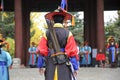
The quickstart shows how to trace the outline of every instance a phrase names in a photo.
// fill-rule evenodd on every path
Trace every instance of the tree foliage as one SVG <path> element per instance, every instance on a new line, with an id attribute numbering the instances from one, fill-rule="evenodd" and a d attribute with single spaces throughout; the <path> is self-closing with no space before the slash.
<path id="1" fill-rule="evenodd" d="M 43 29 L 45 25 L 44 26 L 45 22 L 45 21 L 43 17 L 41 17 L 45 14 L 39 13 L 33 13 L 32 12 L 31 16 L 30 20 L 31 18 L 31 22 L 30 35 L 31 39 L 29 40 L 32 42 L 36 42 L 34 43 L 38 44 L 40 39 L 43 34 L 44 30 L 43 32 Z"/>
<path id="2" fill-rule="evenodd" d="M 15 44 L 14 39 L 14 33 L 15 35 L 14 26 L 14 13 L 12 12 L 0 12 L 0 34 L 4 35 L 3 36 L 9 44 L 9 52 L 12 57 L 14 57 Z M 5 47 L 4 49 L 6 49 Z"/>
<path id="3" fill-rule="evenodd" d="M 79 14 L 79 12 L 70 12 L 74 15 L 75 21 L 75 26 L 71 27 L 69 27 L 69 29 L 73 34 L 75 39 L 81 43 L 82 41 L 83 43 L 83 35 L 84 31 L 83 28 L 84 28 L 83 25 L 84 27 L 83 23 L 83 19 L 79 19 L 81 18 L 79 17 L 83 15 Z"/>
<path id="4" fill-rule="evenodd" d="M 118 19 L 117 17 L 115 21 L 110 20 L 109 23 L 108 21 L 105 27 L 105 35 L 107 39 L 109 36 L 115 36 L 113 37 L 117 40 L 115 41 L 118 41 L 120 37 L 120 31 L 119 33 L 120 29 L 120 11 L 116 12 L 118 13 Z"/>
<path id="5" fill-rule="evenodd" d="M 14 32 L 15 34 L 14 28 L 14 24 L 15 26 L 14 21 L 14 13 L 12 12 L 0 12 L 0 28 L 1 32 L 0 33 L 2 33 L 5 38 L 7 37 L 14 38 Z"/>
<path id="6" fill-rule="evenodd" d="M 15 26 L 14 19 L 14 12 L 0 12 L 0 33 L 2 33 L 4 37 L 10 44 L 10 52 L 13 56 L 14 52 L 14 33 L 15 35 L 14 28 L 14 24 Z M 30 40 L 35 42 L 37 45 L 39 41 L 41 36 L 43 35 L 44 31 L 44 27 L 46 27 L 47 26 L 44 19 L 41 19 L 43 18 L 38 16 L 42 16 L 45 14 L 39 13 L 40 14 L 34 13 L 36 14 L 31 15 L 30 21 L 31 21 L 30 35 L 31 39 Z M 79 17 L 83 15 L 79 14 L 79 12 L 71 12 L 71 14 L 73 14 L 75 18 L 75 26 L 73 27 L 68 27 L 68 28 L 73 34 L 76 40 L 80 42 L 83 42 L 83 36 L 84 30 L 83 19 L 79 19 L 81 18 Z M 117 17 L 115 21 L 110 20 L 110 21 L 106 23 L 105 30 L 105 37 L 108 38 L 110 36 L 114 36 L 118 42 L 119 38 L 120 40 L 120 31 L 119 33 L 120 29 L 120 11 L 118 11 L 118 19 Z"/>
<path id="7" fill-rule="evenodd" d="M 14 56 L 15 47 L 15 43 L 14 39 L 13 39 L 9 37 L 7 37 L 6 40 L 9 44 L 10 45 L 9 49 L 9 53 L 10 53 L 13 58 Z"/>

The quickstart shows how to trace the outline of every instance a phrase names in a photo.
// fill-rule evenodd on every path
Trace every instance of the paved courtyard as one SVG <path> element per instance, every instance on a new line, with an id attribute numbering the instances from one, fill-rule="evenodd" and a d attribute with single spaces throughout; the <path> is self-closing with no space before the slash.
<path id="1" fill-rule="evenodd" d="M 77 80 L 120 80 L 120 68 L 82 68 L 84 67 L 80 68 L 77 78 Z M 10 69 L 9 73 L 10 75 L 10 80 L 44 80 L 44 75 L 40 75 L 38 71 L 38 68 L 21 68 L 17 69 Z"/>

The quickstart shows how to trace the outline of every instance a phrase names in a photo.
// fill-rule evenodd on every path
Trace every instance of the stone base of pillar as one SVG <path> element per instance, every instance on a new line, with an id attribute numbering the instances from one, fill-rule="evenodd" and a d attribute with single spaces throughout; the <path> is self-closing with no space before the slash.
<path id="1" fill-rule="evenodd" d="M 23 65 L 21 65 L 21 59 L 19 58 L 13 58 L 13 63 L 11 67 L 12 68 L 25 68 L 25 66 Z"/>

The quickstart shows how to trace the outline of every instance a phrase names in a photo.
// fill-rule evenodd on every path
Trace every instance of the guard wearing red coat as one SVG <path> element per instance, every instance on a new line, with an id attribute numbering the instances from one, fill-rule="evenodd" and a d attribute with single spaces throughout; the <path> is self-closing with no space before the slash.
<path id="1" fill-rule="evenodd" d="M 54 25 L 53 26 L 55 31 L 56 37 L 57 35 L 58 42 L 60 46 L 60 52 L 58 53 L 56 53 L 55 49 L 54 51 L 55 46 L 54 48 L 52 41 L 52 38 L 50 34 L 50 32 L 49 28 L 41 39 L 39 44 L 38 47 L 39 50 L 41 55 L 45 57 L 46 59 L 45 61 L 46 65 L 45 76 L 45 80 L 72 80 L 72 76 L 75 80 L 74 76 L 76 75 L 79 65 L 78 64 L 78 57 L 77 52 L 78 52 L 76 44 L 73 36 L 71 32 L 65 29 L 64 30 L 63 22 L 67 20 L 70 20 L 72 17 L 72 15 L 60 9 L 56 10 L 58 11 L 52 12 L 51 12 L 45 15 L 45 17 L 47 20 L 51 20 L 54 21 Z M 67 61 L 63 60 L 63 64 L 61 60 L 59 65 L 59 60 L 57 59 L 59 59 L 57 55 L 61 54 L 61 53 L 65 55 L 66 55 L 67 59 Z M 53 61 L 53 56 L 55 56 L 54 60 Z M 72 69 L 68 68 L 71 67 Z M 71 63 L 68 63 L 69 62 Z"/>

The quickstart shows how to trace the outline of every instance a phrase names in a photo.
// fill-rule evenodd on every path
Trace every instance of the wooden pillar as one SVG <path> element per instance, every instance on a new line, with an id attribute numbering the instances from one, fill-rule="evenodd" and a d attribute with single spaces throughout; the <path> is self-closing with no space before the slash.
<path id="1" fill-rule="evenodd" d="M 18 58 L 22 59 L 23 49 L 23 33 L 22 20 L 22 5 L 21 1 L 23 0 L 16 0 L 14 1 L 15 5 L 15 57 Z"/>
<path id="2" fill-rule="evenodd" d="M 85 4 L 84 17 L 84 24 L 85 22 L 84 27 L 84 39 L 89 41 L 89 45 L 93 48 L 97 48 L 97 40 L 96 35 L 97 37 L 96 26 L 96 22 L 97 24 L 96 19 L 96 0 L 85 0 Z"/>
<path id="3" fill-rule="evenodd" d="M 24 44 L 23 49 L 24 49 L 23 58 L 25 66 L 29 65 L 28 64 L 29 56 L 28 49 L 30 46 L 30 12 L 29 5 L 27 3 L 29 2 L 25 1 L 27 2 L 24 1 L 23 6 L 23 10 L 22 8 L 23 12 L 22 18 L 23 16 L 22 20 L 23 18 L 22 22 L 23 20 L 23 35 L 24 33 L 23 38 L 24 36 L 23 42 L 23 46 Z"/>
<path id="4" fill-rule="evenodd" d="M 96 29 L 96 17 L 97 19 L 96 12 L 96 0 L 89 0 L 91 1 L 90 4 L 91 8 L 90 6 L 91 11 L 87 13 L 89 14 L 90 12 L 90 30 L 89 28 L 90 32 L 90 41 L 89 41 L 92 47 L 93 48 L 97 48 L 97 37 L 95 36 L 97 36 L 96 32 L 97 34 Z"/>
<path id="5" fill-rule="evenodd" d="M 87 41 L 91 40 L 89 38 L 90 34 L 90 30 L 88 29 L 90 29 L 89 25 L 90 27 L 90 12 L 89 14 L 90 11 L 89 6 L 90 8 L 89 1 L 86 3 L 85 4 L 84 17 L 84 40 L 89 40 Z M 86 2 L 87 0 L 84 1 Z"/>
<path id="6" fill-rule="evenodd" d="M 100 48 L 104 53 L 105 50 L 105 38 L 104 25 L 104 0 L 97 0 L 97 47 L 99 52 Z"/>
<path id="7" fill-rule="evenodd" d="M 89 41 L 92 48 L 97 48 L 99 52 L 100 49 L 104 51 L 105 41 L 104 26 L 104 18 L 103 20 L 104 16 L 103 18 L 104 13 L 103 15 L 104 11 L 104 4 L 103 2 L 105 1 L 101 0 L 85 0 L 85 4 L 84 17 L 84 23 L 85 21 L 84 28 L 84 39 Z"/>
<path id="8" fill-rule="evenodd" d="M 22 3 L 24 1 L 20 0 L 15 0 L 15 56 L 16 58 L 20 58 L 21 60 L 21 64 L 27 65 L 28 61 L 28 50 L 30 42 L 30 13 L 27 3 L 26 4 Z"/>

